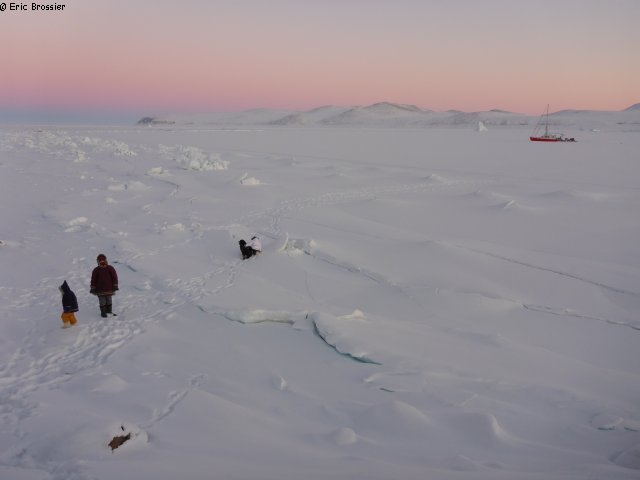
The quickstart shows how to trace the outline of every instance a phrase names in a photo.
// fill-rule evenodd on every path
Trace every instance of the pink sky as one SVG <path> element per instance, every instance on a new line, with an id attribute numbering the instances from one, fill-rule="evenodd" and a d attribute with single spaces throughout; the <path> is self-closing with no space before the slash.
<path id="1" fill-rule="evenodd" d="M 308 109 L 323 105 L 366 105 L 384 100 L 438 110 L 456 109 L 470 111 L 496 108 L 538 115 L 548 102 L 554 111 L 566 108 L 620 110 L 640 101 L 640 0 L 439 0 L 184 0 L 180 2 L 161 0 L 70 0 L 62 12 L 0 12 L 0 44 L 3 48 L 0 78 L 0 109 L 45 109 L 125 111 L 152 114 L 181 111 L 229 111 L 253 108 Z"/>

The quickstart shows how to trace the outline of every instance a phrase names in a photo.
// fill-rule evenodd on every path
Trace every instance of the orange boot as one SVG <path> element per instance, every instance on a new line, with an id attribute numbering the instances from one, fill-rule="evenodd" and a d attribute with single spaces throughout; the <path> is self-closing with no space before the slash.
<path id="1" fill-rule="evenodd" d="M 67 328 L 76 324 L 77 322 L 75 316 L 73 312 L 65 312 L 61 314 L 61 318 L 63 323 L 63 328 Z"/>

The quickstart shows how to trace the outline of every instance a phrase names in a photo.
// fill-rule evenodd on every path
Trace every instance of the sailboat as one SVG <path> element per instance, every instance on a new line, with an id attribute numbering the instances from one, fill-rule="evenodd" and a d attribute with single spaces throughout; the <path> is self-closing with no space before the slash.
<path id="1" fill-rule="evenodd" d="M 549 105 L 547 105 L 546 111 L 540 118 L 537 123 L 533 133 L 530 137 L 530 141 L 543 142 L 575 142 L 575 138 L 565 138 L 562 134 L 550 133 L 548 127 Z M 544 133 L 539 133 L 542 131 L 542 127 L 544 127 Z"/>

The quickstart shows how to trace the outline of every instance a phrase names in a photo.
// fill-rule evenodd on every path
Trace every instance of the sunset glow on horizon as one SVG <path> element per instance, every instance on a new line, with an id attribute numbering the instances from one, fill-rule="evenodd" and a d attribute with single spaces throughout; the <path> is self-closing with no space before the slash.
<path id="1" fill-rule="evenodd" d="M 0 43 L 4 45 L 0 83 L 0 110 L 63 110 L 153 113 L 235 111 L 256 108 L 305 110 L 324 105 L 366 105 L 382 101 L 410 104 L 427 109 L 477 111 L 497 108 L 536 115 L 549 103 L 554 111 L 563 109 L 620 110 L 640 101 L 640 30 L 640 2 L 633 0 L 541 0 L 536 2 L 500 0 L 472 1 L 366 0 L 238 0 L 169 2 L 164 0 L 113 1 L 73 0 L 65 3 L 62 11 L 9 11 L 0 12 Z"/>

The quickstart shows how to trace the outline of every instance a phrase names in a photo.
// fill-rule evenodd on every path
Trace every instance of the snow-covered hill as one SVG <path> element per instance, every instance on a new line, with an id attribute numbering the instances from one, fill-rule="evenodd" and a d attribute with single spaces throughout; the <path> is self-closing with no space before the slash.
<path id="1" fill-rule="evenodd" d="M 227 112 L 190 114 L 186 113 L 143 117 L 138 123 L 142 125 L 171 125 L 188 126 L 199 125 L 203 126 L 210 125 L 237 125 L 235 126 L 269 124 L 277 122 L 278 120 L 294 113 L 289 111 L 262 109 L 253 109 L 240 112 Z"/>
<path id="2" fill-rule="evenodd" d="M 469 128 L 474 127 L 481 121 L 488 127 L 524 127 L 531 128 L 538 122 L 538 117 L 509 112 L 497 109 L 484 112 L 466 112 L 454 111 L 438 112 L 409 105 L 382 102 L 373 105 L 352 107 L 326 106 L 302 112 L 289 112 L 265 110 L 230 113 L 187 115 L 189 114 L 147 117 L 140 123 L 152 125 L 168 125 L 187 126 L 194 125 L 259 126 L 340 126 L 390 128 L 412 127 L 417 128 Z M 555 127 L 579 130 L 640 131 L 640 109 L 633 106 L 623 111 L 607 111 L 567 110 L 550 114 L 550 123 Z"/>
<path id="3" fill-rule="evenodd" d="M 285 116 L 277 120 L 270 122 L 272 125 L 293 126 L 313 126 L 325 123 L 329 119 L 333 118 L 342 114 L 350 109 L 350 107 L 327 106 L 323 106 L 308 111 L 292 113 Z"/>

